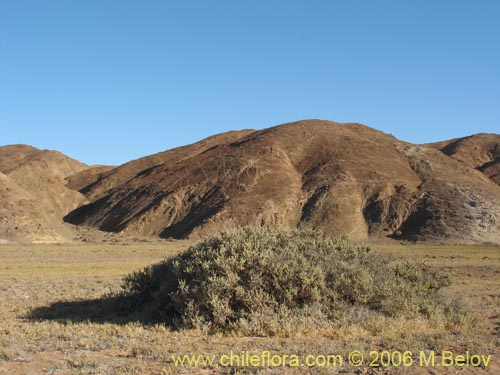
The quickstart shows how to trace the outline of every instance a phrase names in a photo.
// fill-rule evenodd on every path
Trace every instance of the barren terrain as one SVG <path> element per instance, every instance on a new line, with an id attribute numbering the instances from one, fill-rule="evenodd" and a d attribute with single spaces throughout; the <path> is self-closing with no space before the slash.
<path id="1" fill-rule="evenodd" d="M 355 123 L 344 124 L 321 120 L 305 120 L 260 130 L 241 130 L 218 134 L 195 143 L 157 153 L 117 166 L 88 166 L 55 151 L 41 150 L 25 145 L 0 146 L 0 242 L 55 243 L 80 241 L 82 227 L 88 238 L 104 236 L 99 231 L 114 233 L 119 237 L 194 239 L 217 233 L 222 229 L 244 225 L 313 228 L 331 235 L 345 235 L 353 240 L 377 240 L 382 238 L 452 244 L 500 243 L 500 188 L 499 184 L 500 134 L 482 134 L 425 145 L 411 144 L 374 129 Z"/>
<path id="2" fill-rule="evenodd" d="M 485 319 L 489 328 L 488 346 L 471 349 L 492 356 L 491 362 L 486 369 L 468 367 L 432 368 L 414 366 L 410 368 L 395 368 L 375 369 L 344 366 L 335 368 L 303 367 L 294 368 L 190 367 L 175 367 L 170 356 L 178 354 L 220 354 L 245 350 L 256 354 L 268 350 L 276 354 L 315 354 L 346 353 L 351 350 L 370 351 L 385 348 L 401 349 L 412 344 L 412 335 L 432 335 L 432 332 L 418 332 L 418 322 L 402 321 L 395 327 L 387 327 L 380 322 L 379 333 L 375 336 L 353 330 L 326 334 L 316 333 L 303 337 L 246 337 L 211 335 L 195 330 L 175 331 L 160 325 L 148 326 L 132 319 L 124 321 L 110 313 L 103 296 L 119 289 L 120 281 L 124 275 L 186 248 L 187 242 L 166 242 L 162 243 L 122 244 L 0 246 L 0 373 L 12 375 L 29 374 L 207 374 L 301 374 L 305 373 L 324 374 L 346 373 L 351 374 L 448 374 L 497 374 L 500 370 L 499 333 L 500 315 L 500 248 L 475 246 L 411 246 L 395 244 L 374 245 L 376 249 L 392 255 L 395 261 L 405 258 L 424 260 L 437 268 L 450 271 L 453 277 L 453 284 L 444 291 L 447 298 L 461 297 L 467 306 Z M 450 341 L 443 342 L 443 348 L 456 348 L 474 345 Z"/>
<path id="3" fill-rule="evenodd" d="M 345 235 L 354 240 L 388 237 L 406 240 L 435 241 L 449 243 L 467 243 L 500 242 L 500 187 L 495 183 L 496 173 L 489 171 L 499 158 L 497 150 L 500 140 L 498 135 L 476 136 L 474 145 L 480 145 L 473 162 L 459 156 L 467 151 L 467 146 L 460 147 L 461 153 L 451 154 L 444 145 L 415 145 L 398 140 L 392 136 L 359 124 L 346 124 L 317 120 L 309 120 L 286 124 L 262 130 L 223 134 L 209 140 L 212 148 L 195 144 L 128 163 L 104 175 L 95 183 L 82 190 L 92 202 L 70 213 L 66 218 L 69 223 L 94 227 L 101 230 L 167 238 L 195 238 L 239 225 L 278 225 L 286 228 L 307 227 L 321 230 L 330 235 Z"/>
<path id="4" fill-rule="evenodd" d="M 200 365 L 196 366 L 176 366 L 174 356 L 188 354 L 218 356 L 232 352 L 259 354 L 315 356 L 338 354 L 346 358 L 351 351 L 358 350 L 367 358 L 371 351 L 410 350 L 415 360 L 420 351 L 436 350 L 439 362 L 443 350 L 492 356 L 486 368 L 412 366 L 411 374 L 500 374 L 500 188 L 499 184 L 500 134 L 482 134 L 425 145 L 411 144 L 360 124 L 343 124 L 319 120 L 306 120 L 256 131 L 246 130 L 222 133 L 192 144 L 136 159 L 120 166 L 89 166 L 57 152 L 24 145 L 0 146 L 0 374 L 257 374 L 339 374 L 407 374 L 411 369 L 391 366 L 378 368 L 343 366 L 329 367 L 260 367 Z M 432 327 L 417 318 L 372 318 L 368 315 L 357 316 L 363 327 L 344 320 L 328 331 L 321 325 L 311 332 L 283 337 L 247 337 L 235 331 L 232 335 L 209 334 L 205 328 L 176 330 L 164 325 L 150 325 L 139 316 L 118 314 L 114 301 L 124 276 L 185 249 L 192 240 L 242 225 L 312 228 L 330 235 L 344 235 L 354 241 L 374 243 L 374 249 L 392 256 L 395 263 L 407 258 L 424 261 L 453 276 L 453 282 L 439 297 L 451 302 L 458 297 L 476 314 L 481 330 L 462 332 L 445 331 L 439 322 Z"/>

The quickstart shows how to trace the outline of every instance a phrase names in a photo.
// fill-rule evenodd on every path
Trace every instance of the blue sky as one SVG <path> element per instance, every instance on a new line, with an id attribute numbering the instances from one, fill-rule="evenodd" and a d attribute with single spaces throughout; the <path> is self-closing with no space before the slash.
<path id="1" fill-rule="evenodd" d="M 347 1 L 208 1 L 98 1 L 0 0 L 0 144 L 24 143 L 43 148 L 56 149 L 89 164 L 119 164 L 138 157 L 192 142 L 213 134 L 233 129 L 262 128 L 299 119 L 318 118 L 344 122 L 360 122 L 412 142 L 421 143 L 468 135 L 479 132 L 500 133 L 500 2 L 483 0 Z"/>

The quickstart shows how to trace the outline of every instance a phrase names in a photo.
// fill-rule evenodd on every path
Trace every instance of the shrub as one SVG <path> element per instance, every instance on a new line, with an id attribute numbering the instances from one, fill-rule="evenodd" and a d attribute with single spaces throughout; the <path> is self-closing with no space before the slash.
<path id="1" fill-rule="evenodd" d="M 305 230 L 286 231 L 279 229 L 245 227 L 226 231 L 193 245 L 185 252 L 127 276 L 123 284 L 122 301 L 127 300 L 127 309 L 140 309 L 152 319 L 180 328 L 203 326 L 213 331 L 234 331 L 242 333 L 263 335 L 290 334 L 298 330 L 347 319 L 358 308 L 367 309 L 387 317 L 430 318 L 436 314 L 444 317 L 450 309 L 438 298 L 438 290 L 450 283 L 449 277 L 435 272 L 424 263 L 405 263 L 391 266 L 388 258 L 372 251 L 367 246 L 352 246 L 343 238 L 326 238 L 320 232 Z"/>

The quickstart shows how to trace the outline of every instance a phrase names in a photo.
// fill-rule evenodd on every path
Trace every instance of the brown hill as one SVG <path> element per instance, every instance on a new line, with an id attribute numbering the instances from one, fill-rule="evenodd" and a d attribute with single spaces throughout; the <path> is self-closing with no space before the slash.
<path id="1" fill-rule="evenodd" d="M 471 167 L 479 170 L 484 173 L 496 183 L 500 186 L 500 135 L 496 134 L 478 134 L 472 136 L 431 144 L 430 146 L 437 148 L 447 155 L 466 164 Z"/>
<path id="2" fill-rule="evenodd" d="M 486 171 L 491 165 L 472 163 L 440 150 L 452 144 L 418 146 L 403 142 L 383 133 L 358 124 L 344 124 L 311 119 L 258 131 L 246 131 L 222 134 L 198 143 L 140 159 L 99 175 L 98 179 L 81 190 L 93 202 L 70 213 L 66 218 L 71 223 L 96 227 L 103 230 L 150 236 L 185 238 L 214 233 L 224 227 L 250 224 L 313 227 L 331 234 L 345 234 L 354 239 L 365 239 L 369 237 L 389 237 L 412 240 L 437 240 L 451 242 L 500 242 L 500 188 L 476 168 Z M 494 155 L 494 148 L 487 152 Z"/>
<path id="3" fill-rule="evenodd" d="M 0 146 L 0 239 L 10 241 L 45 242 L 59 242 L 71 239 L 73 234 L 69 226 L 63 223 L 62 218 L 80 205 L 88 202 L 82 194 L 66 187 L 65 178 L 77 172 L 84 170 L 87 166 L 56 151 L 40 150 L 30 146 L 22 145 Z"/>
<path id="4" fill-rule="evenodd" d="M 56 218 L 54 215 L 46 213 L 46 208 L 34 197 L 19 186 L 9 177 L 0 172 L 0 243 L 5 242 L 24 242 L 43 243 L 64 242 L 69 240 L 73 237 L 73 233 L 70 227 L 62 222 L 61 218 Z"/>
<path id="5" fill-rule="evenodd" d="M 210 148 L 215 147 L 221 144 L 234 141 L 252 132 L 252 130 L 242 130 L 240 131 L 232 131 L 209 137 L 193 144 L 172 149 L 131 161 L 120 166 L 95 175 L 96 178 L 87 185 L 83 187 L 79 186 L 78 190 L 85 194 L 90 200 L 94 200 L 103 196 L 107 191 L 120 185 L 135 177 L 139 173 L 147 170 L 161 164 L 173 164 L 196 155 Z"/>
<path id="6" fill-rule="evenodd" d="M 96 183 L 101 177 L 115 168 L 111 166 L 90 166 L 88 168 L 66 177 L 66 186 L 72 190 L 81 191 L 87 187 Z"/>

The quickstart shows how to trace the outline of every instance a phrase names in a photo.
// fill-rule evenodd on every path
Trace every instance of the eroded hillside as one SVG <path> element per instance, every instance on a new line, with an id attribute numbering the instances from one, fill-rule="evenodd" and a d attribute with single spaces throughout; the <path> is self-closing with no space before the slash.
<path id="1" fill-rule="evenodd" d="M 183 238 L 215 233 L 223 228 L 240 225 L 277 225 L 287 227 L 312 227 L 333 235 L 344 234 L 353 239 L 362 240 L 371 237 L 389 237 L 407 240 L 433 240 L 451 242 L 500 242 L 500 190 L 493 175 L 485 174 L 487 159 L 482 164 L 472 163 L 454 153 L 442 151 L 448 145 L 414 145 L 400 141 L 391 136 L 359 124 L 342 124 L 326 121 L 310 120 L 286 124 L 263 130 L 223 134 L 193 145 L 171 150 L 132 162 L 104 173 L 96 182 L 81 190 L 92 202 L 70 213 L 66 218 L 70 223 L 95 227 L 103 230 L 150 236 Z M 498 140 L 488 140 L 484 146 L 494 158 Z"/>

